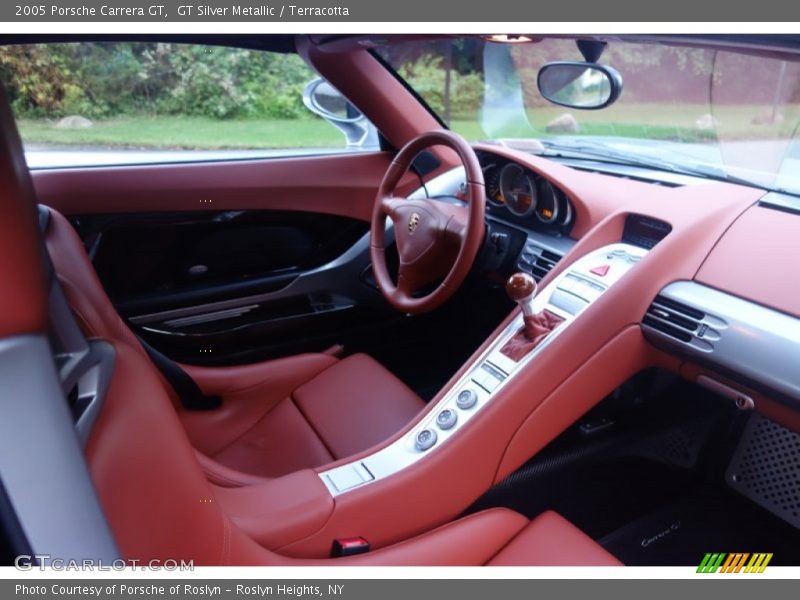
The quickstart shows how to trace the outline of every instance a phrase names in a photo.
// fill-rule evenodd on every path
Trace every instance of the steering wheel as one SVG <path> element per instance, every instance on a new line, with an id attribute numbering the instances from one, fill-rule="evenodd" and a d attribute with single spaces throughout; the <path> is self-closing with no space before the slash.
<path id="1" fill-rule="evenodd" d="M 373 270 L 378 287 L 388 302 L 399 311 L 415 314 L 435 309 L 448 299 L 464 281 L 482 244 L 485 231 L 485 190 L 483 174 L 478 160 L 472 148 L 461 136 L 446 130 L 434 130 L 418 136 L 401 149 L 388 168 L 379 188 L 372 213 L 370 251 Z M 466 193 L 468 202 L 466 206 L 424 198 L 405 198 L 396 196 L 396 188 L 418 154 L 423 150 L 434 145 L 444 145 L 457 153 L 466 171 Z M 387 267 L 384 244 L 385 223 L 387 215 L 392 220 L 399 259 L 399 267 L 396 286 Z M 419 289 L 440 279 L 441 283 L 431 292 L 423 296 L 414 295 Z"/>

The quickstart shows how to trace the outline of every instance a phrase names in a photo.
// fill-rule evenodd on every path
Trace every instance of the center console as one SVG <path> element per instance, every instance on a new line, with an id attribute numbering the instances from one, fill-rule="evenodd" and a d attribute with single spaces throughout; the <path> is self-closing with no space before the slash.
<path id="1" fill-rule="evenodd" d="M 408 433 L 373 454 L 320 473 L 323 482 L 334 497 L 385 478 L 409 467 L 447 445 L 448 440 L 473 419 L 500 393 L 505 385 L 551 344 L 594 302 L 621 279 L 647 255 L 649 245 L 638 243 L 635 237 L 628 242 L 615 243 L 598 249 L 580 258 L 545 287 L 532 301 L 531 310 L 538 313 L 547 312 L 561 319 L 561 323 L 522 356 L 511 356 L 502 350 L 524 327 L 523 315 L 519 314 L 472 364 L 451 389 Z"/>

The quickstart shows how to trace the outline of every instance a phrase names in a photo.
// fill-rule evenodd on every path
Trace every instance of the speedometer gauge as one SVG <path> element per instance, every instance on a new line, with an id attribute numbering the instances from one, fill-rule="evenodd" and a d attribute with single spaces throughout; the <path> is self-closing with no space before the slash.
<path id="1" fill-rule="evenodd" d="M 532 179 L 521 166 L 514 163 L 510 163 L 503 168 L 500 174 L 500 190 L 510 211 L 519 216 L 526 216 L 532 213 L 536 207 L 537 203 L 536 191 Z"/>
<path id="2" fill-rule="evenodd" d="M 535 213 L 538 220 L 544 224 L 551 224 L 555 223 L 559 215 L 559 207 L 557 195 L 554 187 L 547 179 L 541 178 L 539 184 L 539 197 Z"/>

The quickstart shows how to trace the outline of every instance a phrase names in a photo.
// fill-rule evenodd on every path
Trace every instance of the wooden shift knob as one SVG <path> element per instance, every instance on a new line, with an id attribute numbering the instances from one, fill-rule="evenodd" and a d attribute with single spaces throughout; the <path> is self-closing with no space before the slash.
<path id="1" fill-rule="evenodd" d="M 536 292 L 537 288 L 537 284 L 534 278 L 529 274 L 521 272 L 517 272 L 508 279 L 506 285 L 506 291 L 510 299 L 518 303 L 523 300 L 532 299 Z"/>

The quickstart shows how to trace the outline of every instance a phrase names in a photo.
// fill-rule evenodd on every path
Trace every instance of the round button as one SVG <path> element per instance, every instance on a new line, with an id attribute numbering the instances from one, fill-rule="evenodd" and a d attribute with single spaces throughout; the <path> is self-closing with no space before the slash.
<path id="1" fill-rule="evenodd" d="M 473 389 L 467 389 L 460 392 L 456 400 L 457 406 L 462 409 L 469 409 L 473 407 L 476 403 L 478 399 L 477 394 Z"/>
<path id="2" fill-rule="evenodd" d="M 415 439 L 415 446 L 419 451 L 424 451 L 434 446 L 437 440 L 437 435 L 435 431 L 431 429 L 422 429 L 417 435 Z"/>
<path id="3" fill-rule="evenodd" d="M 616 249 L 611 252 L 611 256 L 620 257 L 624 256 L 628 253 L 623 249 Z"/>
<path id="4" fill-rule="evenodd" d="M 642 257 L 634 255 L 629 255 L 627 258 L 628 262 L 632 263 L 636 263 L 640 261 Z"/>
<path id="5" fill-rule="evenodd" d="M 447 430 L 453 427 L 457 423 L 458 416 L 456 411 L 451 409 L 444 409 L 437 415 L 436 422 L 439 428 L 443 430 Z"/>

